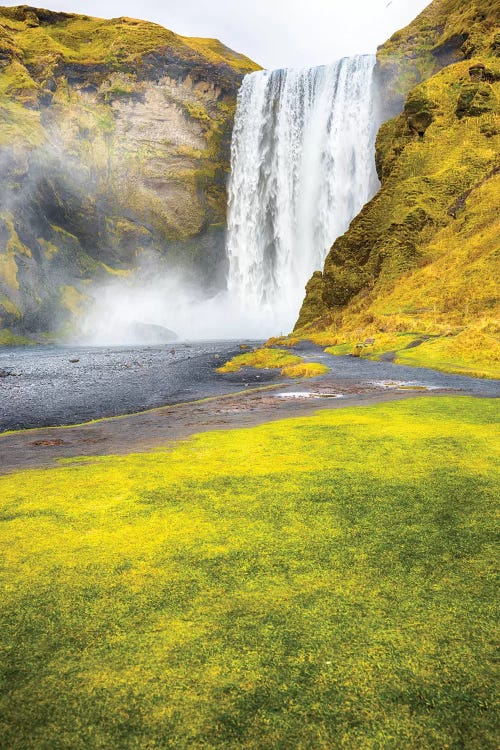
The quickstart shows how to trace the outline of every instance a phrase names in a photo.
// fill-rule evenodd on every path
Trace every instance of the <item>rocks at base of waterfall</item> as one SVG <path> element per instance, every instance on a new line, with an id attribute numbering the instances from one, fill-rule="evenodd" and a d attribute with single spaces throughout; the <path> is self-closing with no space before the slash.
<path id="1" fill-rule="evenodd" d="M 169 343 L 178 340 L 178 335 L 171 330 L 163 326 L 155 324 L 149 324 L 138 322 L 132 322 L 127 328 L 126 333 L 126 337 L 131 343 L 144 344 L 160 344 Z"/>

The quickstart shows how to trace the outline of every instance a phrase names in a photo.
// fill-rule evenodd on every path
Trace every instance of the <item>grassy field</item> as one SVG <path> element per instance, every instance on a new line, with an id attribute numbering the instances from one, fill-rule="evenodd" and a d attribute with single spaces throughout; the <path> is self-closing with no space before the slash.
<path id="1" fill-rule="evenodd" d="M 0 747 L 11 750 L 209 749 L 296 750 L 486 750 L 496 748 L 494 713 L 494 517 L 499 475 L 495 471 L 497 401 L 427 397 L 389 404 L 331 411 L 252 429 L 200 435 L 161 453 L 71 462 L 56 469 L 0 477 L 2 537 Z"/>

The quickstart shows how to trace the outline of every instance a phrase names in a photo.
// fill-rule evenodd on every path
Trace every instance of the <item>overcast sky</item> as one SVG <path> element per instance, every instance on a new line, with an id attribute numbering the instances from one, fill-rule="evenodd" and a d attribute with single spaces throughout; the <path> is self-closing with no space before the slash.
<path id="1" fill-rule="evenodd" d="M 310 66 L 331 62 L 343 56 L 372 52 L 396 30 L 406 25 L 424 8 L 429 4 L 429 0 L 326 0 L 44 0 L 24 0 L 25 4 L 109 18 L 127 16 L 155 21 L 180 34 L 191 36 L 217 37 L 232 48 L 247 55 L 266 68 Z M 11 6 L 21 4 L 21 0 L 0 0 L 0 5 Z"/>

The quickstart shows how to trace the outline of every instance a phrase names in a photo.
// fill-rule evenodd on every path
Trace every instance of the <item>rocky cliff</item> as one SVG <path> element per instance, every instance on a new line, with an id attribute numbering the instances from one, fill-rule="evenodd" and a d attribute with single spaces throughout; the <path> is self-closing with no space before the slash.
<path id="1" fill-rule="evenodd" d="M 377 168 L 382 185 L 380 191 L 353 222 L 348 232 L 336 241 L 321 272 L 316 273 L 308 284 L 306 297 L 296 331 L 334 346 L 332 351 L 342 353 L 353 351 L 364 356 L 392 356 L 399 362 L 439 365 L 445 369 L 488 375 L 498 371 L 498 285 L 499 235 L 498 202 L 500 195 L 500 3 L 496 0 L 435 0 L 411 25 L 396 34 L 379 50 L 377 72 L 383 112 L 395 116 L 383 125 L 377 138 Z M 375 345 L 355 347 L 375 337 Z"/>
<path id="2" fill-rule="evenodd" d="M 35 334 L 59 329 L 82 305 L 89 282 L 126 273 L 144 263 L 152 255 L 202 281 L 206 290 L 217 289 L 224 275 L 224 230 L 231 133 L 237 93 L 243 76 L 259 67 L 215 40 L 183 38 L 155 24 L 124 18 L 105 20 L 20 6 L 0 10 L 0 341 L 15 340 L 15 334 Z"/>

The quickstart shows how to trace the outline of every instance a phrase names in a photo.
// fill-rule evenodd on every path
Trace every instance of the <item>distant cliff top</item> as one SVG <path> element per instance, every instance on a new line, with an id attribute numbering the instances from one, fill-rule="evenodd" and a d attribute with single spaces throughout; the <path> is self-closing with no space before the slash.
<path id="1" fill-rule="evenodd" d="M 0 65 L 15 61 L 30 65 L 59 61 L 74 65 L 89 66 L 115 66 L 117 70 L 125 70 L 132 64 L 135 68 L 142 63 L 146 66 L 160 56 L 170 63 L 183 63 L 192 67 L 201 66 L 228 67 L 241 75 L 260 69 L 258 65 L 245 56 L 233 51 L 217 40 L 182 37 L 154 23 L 124 17 L 107 20 L 81 15 L 63 13 L 21 5 L 14 7 L 0 7 Z"/>
<path id="2" fill-rule="evenodd" d="M 463 60 L 495 54 L 495 50 L 500 49 L 500 0 L 435 0 L 406 27 L 394 33 L 390 39 L 379 48 L 377 54 L 379 70 L 385 83 L 385 99 L 391 115 L 399 114 L 409 91 L 416 85 L 430 77 L 443 68 Z"/>

